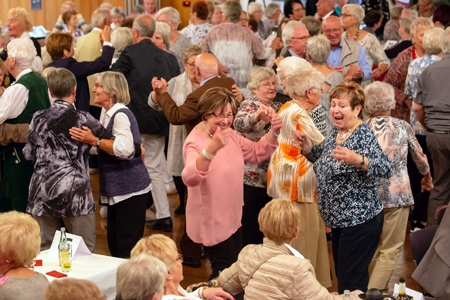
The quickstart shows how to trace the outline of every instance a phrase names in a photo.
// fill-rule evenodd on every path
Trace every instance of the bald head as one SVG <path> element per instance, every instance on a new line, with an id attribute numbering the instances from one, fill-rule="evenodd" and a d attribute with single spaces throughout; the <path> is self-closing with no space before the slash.
<path id="1" fill-rule="evenodd" d="M 209 53 L 205 53 L 198 55 L 195 61 L 195 65 L 198 69 L 196 76 L 197 76 L 197 80 L 200 82 L 208 78 L 219 75 L 218 74 L 218 62 L 216 58 L 216 57 Z"/>

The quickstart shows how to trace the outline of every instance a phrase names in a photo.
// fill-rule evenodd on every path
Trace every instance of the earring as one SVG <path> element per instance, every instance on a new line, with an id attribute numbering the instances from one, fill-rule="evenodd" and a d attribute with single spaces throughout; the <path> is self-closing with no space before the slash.
<path id="1" fill-rule="evenodd" d="M 354 115 L 354 118 L 357 118 L 357 115 Z"/>
<path id="2" fill-rule="evenodd" d="M 7 259 L 4 261 L 9 264 L 11 262 Z"/>

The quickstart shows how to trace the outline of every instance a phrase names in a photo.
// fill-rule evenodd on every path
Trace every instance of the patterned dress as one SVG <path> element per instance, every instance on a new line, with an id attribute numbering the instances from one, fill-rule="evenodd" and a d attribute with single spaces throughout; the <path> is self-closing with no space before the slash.
<path id="1" fill-rule="evenodd" d="M 393 86 L 395 91 L 395 99 L 396 103 L 395 108 L 391 113 L 391 116 L 410 122 L 410 110 L 407 105 L 403 103 L 407 97 L 404 93 L 405 83 L 409 65 L 411 61 L 417 58 L 416 54 L 415 45 L 404 50 L 396 57 L 388 70 L 383 81 Z"/>
<path id="2" fill-rule="evenodd" d="M 201 44 L 202 42 L 206 36 L 213 26 L 212 24 L 208 23 L 205 23 L 197 25 L 191 24 L 186 27 L 179 32 L 184 35 L 188 38 L 189 38 L 192 44 L 202 45 Z"/>
<path id="3" fill-rule="evenodd" d="M 415 59 L 411 63 L 408 68 L 408 74 L 405 83 L 405 88 L 404 92 L 406 97 L 410 98 L 414 100 L 416 96 L 417 90 L 417 82 L 420 75 L 425 68 L 430 65 L 442 59 L 438 56 L 425 54 L 423 57 Z M 411 110 L 411 118 L 410 123 L 416 135 L 425 135 L 425 129 L 418 120 L 414 111 L 415 110 Z"/>
<path id="4" fill-rule="evenodd" d="M 263 120 L 257 121 L 253 118 L 253 114 L 258 110 L 261 105 L 265 105 L 255 96 L 252 97 L 242 102 L 233 124 L 237 133 L 250 140 L 256 142 L 268 132 L 271 128 L 264 129 L 266 124 Z M 267 171 L 269 163 L 268 159 L 257 164 L 253 164 L 246 162 L 244 168 L 244 184 L 251 186 L 263 188 L 267 188 Z M 282 104 L 279 102 L 272 102 L 271 106 L 277 113 Z"/>
<path id="5" fill-rule="evenodd" d="M 421 174 L 425 176 L 429 171 L 427 159 L 414 134 L 410 125 L 404 121 L 391 117 L 376 117 L 365 121 L 375 134 L 381 147 L 392 162 L 392 172 L 390 178 L 381 178 L 379 189 L 379 194 L 385 208 L 409 206 L 413 205 L 413 199 L 407 169 L 407 156 L 409 151 Z"/>
<path id="6" fill-rule="evenodd" d="M 357 127 L 349 138 L 340 145 L 368 158 L 369 162 L 368 171 L 361 170 L 354 165 L 344 164 L 329 155 L 337 145 L 335 140 L 339 130 L 334 127 L 326 140 L 312 148 L 311 152 L 307 156 L 310 161 L 314 162 L 314 169 L 317 176 L 317 192 L 319 209 L 326 225 L 331 228 L 345 228 L 355 226 L 370 220 L 382 211 L 382 204 L 378 193 L 379 179 L 390 175 L 392 167 L 389 158 L 381 148 L 374 134 L 365 123 Z"/>

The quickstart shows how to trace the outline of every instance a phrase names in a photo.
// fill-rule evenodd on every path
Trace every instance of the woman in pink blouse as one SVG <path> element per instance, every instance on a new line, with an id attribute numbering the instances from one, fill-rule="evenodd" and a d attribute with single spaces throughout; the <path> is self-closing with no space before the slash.
<path id="1" fill-rule="evenodd" d="M 207 90 L 200 99 L 198 105 L 198 110 L 203 120 L 194 128 L 185 141 L 183 152 L 185 167 L 182 173 L 182 178 L 188 189 L 188 198 L 186 210 L 186 218 L 187 234 L 194 242 L 203 244 L 211 263 L 212 271 L 210 279 L 217 277 L 220 271 L 230 266 L 235 262 L 242 246 L 241 216 L 242 218 L 244 162 L 249 162 L 255 164 L 268 159 L 277 146 L 277 139 L 281 126 L 281 120 L 277 114 L 269 114 L 272 129 L 257 142 L 253 142 L 235 133 L 230 127 L 238 108 L 238 103 L 233 94 L 224 88 L 217 87 Z"/>

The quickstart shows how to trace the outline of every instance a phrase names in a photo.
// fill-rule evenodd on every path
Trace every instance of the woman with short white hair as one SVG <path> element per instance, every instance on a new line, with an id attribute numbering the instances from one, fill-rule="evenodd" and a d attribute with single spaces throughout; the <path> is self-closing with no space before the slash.
<path id="1" fill-rule="evenodd" d="M 335 71 L 328 67 L 327 59 L 328 59 L 331 49 L 330 43 L 324 34 L 318 36 L 314 36 L 308 39 L 307 44 L 307 56 L 313 68 L 322 73 L 325 77 L 325 81 L 322 87 L 322 96 L 320 102 L 322 107 L 325 112 L 326 120 L 326 134 L 323 136 L 327 136 L 333 126 L 330 115 L 330 103 L 329 94 L 330 90 L 334 88 L 339 83 L 344 81 L 344 78 L 341 72 Z"/>
<path id="2" fill-rule="evenodd" d="M 317 186 L 316 177 L 312 164 L 302 154 L 296 138 L 297 131 L 305 133 L 311 140 L 314 145 L 322 142 L 324 138 L 313 122 L 310 116 L 310 111 L 318 105 L 322 95 L 321 88 L 324 81 L 324 75 L 312 68 L 298 70 L 288 75 L 286 82 L 286 91 L 292 99 L 280 108 L 279 114 L 283 124 L 278 139 L 279 145 L 272 156 L 268 168 L 267 192 L 271 197 L 288 199 L 295 202 L 301 213 L 299 239 L 293 241 L 292 246 L 311 262 L 316 272 L 317 280 L 325 287 L 331 286 L 328 258 L 328 252 L 324 222 L 320 216 L 317 204 L 316 190 Z"/>
<path id="3" fill-rule="evenodd" d="M 111 34 L 111 43 L 115 50 L 111 64 L 111 65 L 115 63 L 125 48 L 127 46 L 133 44 L 132 30 L 130 28 L 126 27 L 119 27 L 121 28 L 116 28 Z"/>
<path id="4" fill-rule="evenodd" d="M 162 50 L 169 52 L 170 44 L 170 27 L 166 23 L 160 22 L 156 22 L 155 27 L 155 32 L 152 38 L 151 39 L 156 46 Z"/>
<path id="5" fill-rule="evenodd" d="M 391 117 L 391 111 L 395 106 L 394 88 L 388 84 L 381 82 L 376 82 L 363 89 L 366 97 L 364 110 L 369 117 L 366 123 L 373 131 L 381 147 L 392 162 L 392 171 L 389 177 L 380 179 L 379 193 L 384 209 L 384 221 L 380 240 L 372 262 L 374 267 L 370 278 L 368 288 L 376 288 L 382 290 L 387 290 L 389 281 L 401 252 L 404 243 L 406 230 L 410 209 L 414 202 L 409 180 L 407 166 L 407 157 L 409 152 L 423 177 L 421 183 L 422 191 L 433 189 L 432 179 L 427 159 L 413 133 L 411 126 L 405 121 Z"/>
<path id="6" fill-rule="evenodd" d="M 270 120 L 268 116 L 271 113 L 277 113 L 282 103 L 274 100 L 277 94 L 278 80 L 272 69 L 263 67 L 254 67 L 250 73 L 247 88 L 252 92 L 252 96 L 241 103 L 237 114 L 233 123 L 236 132 L 255 142 L 264 136 L 270 129 Z M 259 211 L 272 199 L 267 194 L 267 168 L 269 163 L 269 159 L 257 164 L 245 163 L 244 168 L 244 203 L 241 223 L 242 227 L 243 247 L 249 244 L 258 244 L 262 243 L 263 235 L 259 229 L 257 218 Z"/>
<path id="7" fill-rule="evenodd" d="M 384 41 L 393 40 L 397 40 L 397 41 L 401 40 L 401 36 L 400 36 L 398 31 L 400 26 L 400 24 L 399 20 L 404 7 L 400 5 L 395 5 L 390 9 L 390 13 L 391 19 L 387 21 L 384 28 L 383 35 L 383 39 Z"/>
<path id="8" fill-rule="evenodd" d="M 378 39 L 372 34 L 364 30 L 360 30 L 359 27 L 365 15 L 364 10 L 360 5 L 354 4 L 348 4 L 343 6 L 342 13 L 340 17 L 344 28 L 345 28 L 346 32 L 344 32 L 342 37 L 346 39 L 355 41 L 361 44 L 367 55 L 367 59 L 370 66 L 372 68 L 374 64 L 379 66 L 372 73 L 372 77 L 375 79 L 379 78 L 388 68 L 390 64 L 390 61 L 387 57 Z M 372 81 L 368 81 L 362 85 L 368 84 Z"/>
<path id="9" fill-rule="evenodd" d="M 408 68 L 408 74 L 406 78 L 404 91 L 406 96 L 414 100 L 417 92 L 417 81 L 423 70 L 430 65 L 441 60 L 444 56 L 441 47 L 441 43 L 444 32 L 442 28 L 435 28 L 426 31 L 422 41 L 423 47 L 426 52 L 424 56 L 412 61 Z M 421 223 L 427 220 L 427 205 L 430 193 L 421 191 L 420 184 L 422 177 L 412 160 L 408 158 L 408 171 L 413 195 L 415 203 L 410 219 L 411 225 L 411 230 L 418 228 L 420 229 L 424 227 Z M 433 166 L 432 159 L 427 146 L 426 139 L 425 129 L 418 120 L 414 110 L 411 110 L 411 116 L 410 123 L 417 139 L 428 159 L 431 170 L 431 174 L 433 174 Z"/>
<path id="10" fill-rule="evenodd" d="M 170 26 L 170 44 L 171 52 L 177 59 L 180 69 L 180 73 L 184 72 L 184 67 L 182 58 L 182 54 L 185 48 L 191 44 L 191 41 L 184 35 L 178 32 L 177 28 L 181 22 L 180 14 L 175 8 L 171 7 L 164 7 L 157 12 L 154 19 L 158 22 L 163 22 Z"/>

